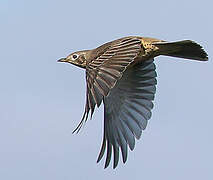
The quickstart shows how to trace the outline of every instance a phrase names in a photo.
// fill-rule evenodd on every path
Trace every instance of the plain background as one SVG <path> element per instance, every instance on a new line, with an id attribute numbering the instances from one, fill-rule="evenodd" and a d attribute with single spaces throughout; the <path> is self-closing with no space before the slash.
<path id="1" fill-rule="evenodd" d="M 198 180 L 202 179 L 209 180 L 213 179 L 213 133 L 212 129 L 213 125 L 212 111 L 213 103 L 213 79 L 212 61 L 213 51 L 212 0 L 197 1 L 191 0 L 132 1 L 117 1 L 113 0 L 101 1 L 39 0 L 35 1 L 23 0 L 1 0 L 0 5 L 0 113 L 0 179 L 9 180 L 15 179 L 40 180 L 107 179 L 147 179 L 159 179 L 170 180 L 189 179 Z M 124 166 L 121 161 L 117 169 L 103 169 L 104 161 L 96 165 L 96 159 L 101 146 L 103 130 L 103 112 L 102 107 L 96 111 L 93 120 L 87 122 L 80 134 L 75 135 L 71 133 L 81 118 L 84 109 L 85 99 L 85 74 L 83 70 L 68 64 L 57 63 L 56 60 L 74 51 L 94 48 L 106 42 L 129 35 L 148 36 L 171 41 L 186 39 L 191 39 L 201 44 L 209 54 L 209 62 L 200 62 L 168 57 L 160 57 L 156 58 L 158 82 L 153 115 L 146 130 L 136 145 L 134 152 L 129 152 L 127 162 Z"/>

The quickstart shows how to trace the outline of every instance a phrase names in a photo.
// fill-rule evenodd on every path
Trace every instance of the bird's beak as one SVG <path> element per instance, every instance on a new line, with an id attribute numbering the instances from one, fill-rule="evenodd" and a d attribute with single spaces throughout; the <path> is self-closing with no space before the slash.
<path id="1" fill-rule="evenodd" d="M 58 62 L 67 62 L 67 58 L 62 58 L 57 61 Z"/>

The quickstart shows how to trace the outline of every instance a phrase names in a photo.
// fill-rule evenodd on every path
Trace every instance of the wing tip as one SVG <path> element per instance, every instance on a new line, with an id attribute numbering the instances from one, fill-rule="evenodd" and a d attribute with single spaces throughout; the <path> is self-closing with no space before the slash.
<path id="1" fill-rule="evenodd" d="M 75 134 L 79 133 L 79 132 L 81 129 L 85 121 L 86 122 L 87 121 L 89 113 L 90 112 L 85 110 L 87 109 L 85 109 L 83 116 L 80 122 L 77 126 L 72 132 L 72 134 L 77 133 Z"/>

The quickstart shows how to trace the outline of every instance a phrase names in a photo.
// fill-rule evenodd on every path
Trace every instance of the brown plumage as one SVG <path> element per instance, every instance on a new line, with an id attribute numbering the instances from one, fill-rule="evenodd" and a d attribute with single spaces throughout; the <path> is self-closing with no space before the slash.
<path id="1" fill-rule="evenodd" d="M 89 113 L 92 118 L 95 106 L 99 107 L 103 101 L 104 105 L 104 134 L 102 147 L 97 162 L 98 162 L 102 159 L 107 145 L 107 153 L 106 157 L 105 168 L 109 165 L 111 158 L 112 150 L 114 155 L 114 162 L 113 169 L 117 166 L 119 159 L 119 147 L 121 151 L 124 164 L 127 159 L 127 144 L 132 151 L 135 145 L 135 138 L 139 139 L 143 130 L 146 128 L 147 122 L 151 117 L 151 110 L 153 107 L 153 103 L 156 87 L 156 77 L 155 66 L 153 62 L 153 58 L 160 55 L 170 56 L 202 61 L 207 61 L 208 57 L 207 54 L 200 45 L 190 40 L 186 40 L 174 42 L 168 42 L 152 38 L 130 36 L 132 37 L 125 37 L 105 44 L 95 49 L 83 51 L 79 51 L 71 54 L 65 58 L 61 58 L 58 62 L 65 62 L 73 64 L 82 68 L 86 69 L 86 82 L 87 86 L 85 111 L 82 120 L 74 131 L 74 132 L 78 132 L 81 128 L 83 124 L 88 118 Z"/>

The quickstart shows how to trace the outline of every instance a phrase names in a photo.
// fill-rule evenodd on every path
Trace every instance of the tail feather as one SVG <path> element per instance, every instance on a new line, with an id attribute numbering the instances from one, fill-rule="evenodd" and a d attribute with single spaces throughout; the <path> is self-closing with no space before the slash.
<path id="1" fill-rule="evenodd" d="M 184 58 L 189 59 L 204 61 L 206 61 L 208 60 L 208 56 L 207 54 L 201 46 L 195 42 L 190 40 L 182 40 L 184 41 L 170 42 L 157 42 L 152 44 L 156 46 L 159 48 L 160 54 L 160 55 L 164 55 L 168 56 Z"/>

